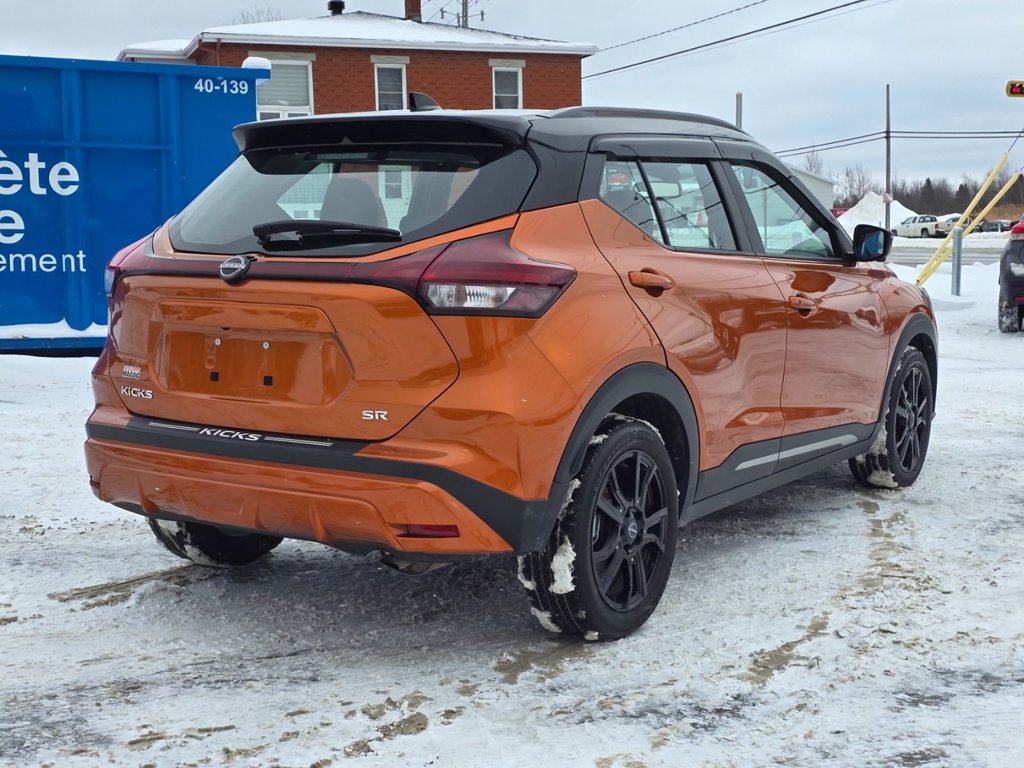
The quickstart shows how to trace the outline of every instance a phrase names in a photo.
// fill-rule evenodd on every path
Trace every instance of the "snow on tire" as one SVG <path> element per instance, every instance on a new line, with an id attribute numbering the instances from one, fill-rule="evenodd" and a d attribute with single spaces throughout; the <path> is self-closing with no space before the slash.
<path id="1" fill-rule="evenodd" d="M 999 331 L 1003 333 L 1016 333 L 1020 331 L 1021 327 L 1021 321 L 1020 310 L 1017 305 L 1007 300 L 1000 296 L 998 306 L 997 320 Z"/>
<path id="2" fill-rule="evenodd" d="M 664 591 L 674 555 L 678 524 L 678 493 L 671 461 L 659 432 L 645 421 L 610 413 L 591 440 L 581 470 L 573 480 L 546 549 L 519 558 L 519 576 L 532 602 L 532 612 L 545 629 L 573 634 L 587 640 L 622 638 L 639 628 L 652 614 Z"/>
<path id="3" fill-rule="evenodd" d="M 856 480 L 867 487 L 892 489 L 910 486 L 917 479 L 926 458 L 934 407 L 931 374 L 923 354 L 916 347 L 907 347 L 902 352 L 883 404 L 882 429 L 868 452 L 849 460 L 850 469 Z"/>

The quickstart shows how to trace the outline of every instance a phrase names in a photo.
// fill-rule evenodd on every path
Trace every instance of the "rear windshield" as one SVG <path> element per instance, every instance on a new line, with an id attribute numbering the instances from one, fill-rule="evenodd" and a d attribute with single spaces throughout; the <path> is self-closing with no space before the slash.
<path id="1" fill-rule="evenodd" d="M 224 254 L 258 252 L 276 255 L 351 256 L 364 255 L 517 212 L 536 174 L 536 166 L 526 150 L 494 145 L 408 145 L 258 149 L 244 153 L 173 221 L 170 232 L 172 244 L 179 251 Z M 395 230 L 387 242 L 349 235 L 347 243 L 332 242 L 331 237 L 309 238 L 317 247 L 307 247 L 297 242 L 300 235 L 277 225 L 272 243 L 255 235 L 254 226 L 295 221 L 299 233 L 305 221 L 341 222 L 356 228 Z"/>

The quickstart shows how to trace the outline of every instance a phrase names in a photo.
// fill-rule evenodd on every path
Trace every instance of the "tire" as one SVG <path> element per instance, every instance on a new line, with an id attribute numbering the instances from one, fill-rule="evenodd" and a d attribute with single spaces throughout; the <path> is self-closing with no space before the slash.
<path id="1" fill-rule="evenodd" d="M 998 309 L 997 320 L 999 331 L 1003 333 L 1016 333 L 1020 331 L 1021 323 L 1020 310 L 1016 304 L 1010 302 L 1000 296 L 998 303 Z"/>
<path id="2" fill-rule="evenodd" d="M 934 406 L 931 376 L 923 354 L 915 347 L 906 347 L 902 353 L 886 397 L 883 419 L 884 427 L 871 449 L 867 453 L 849 460 L 849 465 L 854 478 L 863 485 L 874 488 L 904 488 L 914 483 L 923 467 L 927 452 Z"/>
<path id="3" fill-rule="evenodd" d="M 612 413 L 600 426 L 590 444 L 581 469 L 573 481 L 564 506 L 545 550 L 519 558 L 520 577 L 533 603 L 533 612 L 545 629 L 576 635 L 586 640 L 620 639 L 637 630 L 653 613 L 665 589 L 674 556 L 677 536 L 679 496 L 671 461 L 661 436 L 649 423 Z"/>
<path id="4" fill-rule="evenodd" d="M 926 238 L 930 237 L 930 234 L 928 229 L 921 229 L 921 236 L 922 238 Z"/>
<path id="5" fill-rule="evenodd" d="M 896 229 L 892 229 L 891 232 L 893 236 L 894 237 L 898 236 L 898 233 Z"/>
<path id="6" fill-rule="evenodd" d="M 199 523 L 158 520 L 150 518 L 148 522 L 155 536 L 165 548 L 177 556 L 205 566 L 222 567 L 246 565 L 265 555 L 281 543 L 282 538 L 260 534 L 230 534 L 213 526 Z"/>

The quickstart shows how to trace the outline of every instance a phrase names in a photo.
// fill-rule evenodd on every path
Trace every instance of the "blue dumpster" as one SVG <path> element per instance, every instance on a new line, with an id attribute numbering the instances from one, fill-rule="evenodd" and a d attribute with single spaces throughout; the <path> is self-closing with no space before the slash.
<path id="1" fill-rule="evenodd" d="M 234 125 L 255 119 L 257 81 L 270 77 L 266 70 L 0 56 L 0 104 L 5 105 L 0 124 L 0 350 L 101 346 L 108 314 L 103 283 L 105 264 L 117 250 L 156 228 L 203 189 L 238 153 L 229 133 Z"/>

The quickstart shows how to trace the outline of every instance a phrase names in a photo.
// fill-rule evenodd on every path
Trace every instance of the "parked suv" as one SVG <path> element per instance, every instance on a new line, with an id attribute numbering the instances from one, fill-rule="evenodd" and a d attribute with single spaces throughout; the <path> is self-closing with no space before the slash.
<path id="1" fill-rule="evenodd" d="M 519 554 L 519 575 L 542 626 L 592 639 L 622 638 L 638 628 L 655 609 L 669 578 L 679 525 L 846 459 L 858 482 L 891 489 L 914 483 L 925 461 L 935 400 L 936 334 L 928 296 L 883 265 L 892 235 L 876 227 L 859 226 L 852 239 L 783 164 L 740 129 L 711 118 L 675 113 L 576 108 L 538 115 L 446 112 L 317 117 L 247 124 L 234 130 L 241 155 L 202 195 L 157 232 L 119 253 L 109 265 L 110 337 L 92 375 L 97 406 L 87 423 L 86 453 L 91 485 L 99 498 L 147 517 L 157 538 L 176 555 L 211 565 L 240 565 L 266 554 L 285 537 L 318 541 L 353 553 L 375 553 L 400 570 L 419 572 L 467 555 Z"/>

